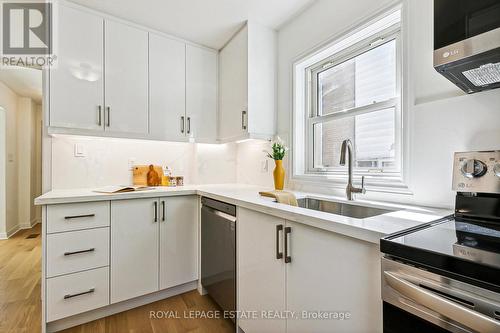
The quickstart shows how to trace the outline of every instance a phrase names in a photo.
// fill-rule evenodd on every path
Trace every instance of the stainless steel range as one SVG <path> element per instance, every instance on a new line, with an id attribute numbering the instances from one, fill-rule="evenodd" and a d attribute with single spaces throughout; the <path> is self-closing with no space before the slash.
<path id="1" fill-rule="evenodd" d="M 455 215 L 386 237 L 381 240 L 381 250 L 384 254 L 382 261 L 382 296 L 384 304 L 384 332 L 389 333 L 476 332 L 487 333 L 500 332 L 500 151 L 456 153 L 454 159 L 453 188 L 456 192 Z"/>

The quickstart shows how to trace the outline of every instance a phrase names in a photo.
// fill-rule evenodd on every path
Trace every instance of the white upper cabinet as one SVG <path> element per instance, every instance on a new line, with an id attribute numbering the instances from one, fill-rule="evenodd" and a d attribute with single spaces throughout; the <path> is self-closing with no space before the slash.
<path id="1" fill-rule="evenodd" d="M 183 141 L 186 137 L 183 131 L 185 119 L 185 106 L 186 90 L 185 69 L 186 47 L 184 43 L 155 34 L 149 33 L 149 70 L 150 92 L 150 134 L 152 138 L 179 141 Z"/>
<path id="2" fill-rule="evenodd" d="M 55 133 L 179 141 L 217 142 L 218 75 L 218 51 L 201 47 L 142 28 L 83 8 L 77 5 L 64 3 L 59 6 L 58 66 L 49 72 L 49 135 Z"/>
<path id="3" fill-rule="evenodd" d="M 105 111 L 105 122 L 106 130 L 113 132 L 144 134 L 148 134 L 148 33 L 144 31 L 125 24 L 106 20 L 105 25 Z"/>
<path id="4" fill-rule="evenodd" d="M 194 138 L 196 142 L 215 142 L 217 137 L 217 59 L 217 53 L 211 50 L 191 45 L 186 45 L 186 124 L 185 128 L 186 134 L 189 138 Z"/>
<path id="5" fill-rule="evenodd" d="M 272 137 L 275 133 L 276 85 L 276 31 L 248 22 L 246 26 L 234 36 L 232 40 L 219 52 L 219 138 L 220 142 L 226 142 L 250 138 L 267 139 Z"/>
<path id="6" fill-rule="evenodd" d="M 58 50 L 58 63 L 56 68 L 50 70 L 50 86 L 49 90 L 50 98 L 50 117 L 49 122 L 50 126 L 55 127 L 102 131 L 104 126 L 103 111 L 104 104 L 103 51 L 103 21 L 101 17 L 61 5 L 59 9 Z"/>
<path id="7" fill-rule="evenodd" d="M 236 35 L 220 52 L 219 86 L 220 90 L 219 94 L 220 108 L 219 138 L 224 141 L 233 139 L 237 139 L 243 136 L 247 133 L 244 124 L 246 120 L 246 115 L 248 100 L 248 40 L 247 27 L 246 27 Z"/>

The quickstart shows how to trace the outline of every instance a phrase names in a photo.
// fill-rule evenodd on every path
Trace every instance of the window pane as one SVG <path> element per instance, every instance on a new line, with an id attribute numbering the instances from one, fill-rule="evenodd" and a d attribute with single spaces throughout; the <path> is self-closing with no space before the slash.
<path id="1" fill-rule="evenodd" d="M 337 65 L 318 74 L 318 115 L 325 115 L 340 111 L 363 106 L 387 100 L 396 96 L 396 42 L 393 40 L 359 55 L 354 58 Z"/>
<path id="2" fill-rule="evenodd" d="M 355 167 L 366 169 L 372 168 L 381 169 L 395 168 L 395 108 L 390 108 L 364 114 L 332 120 L 314 125 L 314 145 L 313 149 L 314 155 L 314 168 L 330 168 L 339 167 L 340 152 L 342 141 L 349 138 L 353 143 L 354 147 L 354 154 L 353 159 Z"/>
<path id="3" fill-rule="evenodd" d="M 346 118 L 337 119 L 322 123 L 315 124 L 314 129 L 314 168 L 324 168 L 339 167 L 339 164 L 341 145 L 343 141 L 348 138 L 354 143 L 355 123 L 354 117 L 344 117 Z"/>

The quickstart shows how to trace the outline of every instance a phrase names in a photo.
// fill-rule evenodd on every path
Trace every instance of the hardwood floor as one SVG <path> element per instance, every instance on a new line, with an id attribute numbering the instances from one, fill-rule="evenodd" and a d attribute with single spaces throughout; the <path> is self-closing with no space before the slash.
<path id="1" fill-rule="evenodd" d="M 208 315 L 214 311 L 220 311 L 216 304 L 207 296 L 200 296 L 197 291 L 192 291 L 187 293 L 140 307 L 63 331 L 65 333 L 134 333 L 138 332 L 145 333 L 188 333 L 222 333 L 229 332 L 234 333 L 235 329 L 232 323 L 229 319 L 215 319 L 201 318 L 200 314 L 197 317 L 195 311 L 205 311 Z M 161 315 L 156 312 L 161 311 L 169 316 L 175 316 L 180 318 L 158 318 Z M 157 318 L 150 318 L 150 312 L 155 312 Z"/>
<path id="2" fill-rule="evenodd" d="M 40 287 L 41 267 L 41 226 L 37 225 L 31 229 L 20 231 L 8 240 L 0 240 L 0 333 L 41 333 L 41 291 Z M 230 319 L 216 318 L 204 318 L 203 314 L 212 314 L 221 309 L 207 296 L 200 296 L 196 290 L 187 293 L 140 307 L 111 316 L 65 330 L 65 333 L 191 333 L 217 333 L 234 332 L 234 328 Z M 26 238 L 33 234 L 40 234 L 34 238 Z M 157 311 L 163 311 L 165 318 L 158 318 L 162 315 Z M 151 312 L 155 312 L 156 318 L 151 316 Z"/>
<path id="3" fill-rule="evenodd" d="M 41 331 L 41 287 L 40 283 L 41 267 L 41 225 L 39 224 L 31 229 L 23 230 L 18 232 L 8 240 L 0 240 L 0 332 L 5 333 L 36 333 Z M 25 238 L 34 234 L 39 234 L 34 238 Z"/>

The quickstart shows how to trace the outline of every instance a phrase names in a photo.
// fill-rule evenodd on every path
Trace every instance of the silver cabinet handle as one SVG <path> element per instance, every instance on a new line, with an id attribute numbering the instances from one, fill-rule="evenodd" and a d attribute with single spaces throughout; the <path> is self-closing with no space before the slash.
<path id="1" fill-rule="evenodd" d="M 156 200 L 154 203 L 154 221 L 155 223 L 158 222 L 158 203 Z"/>
<path id="2" fill-rule="evenodd" d="M 95 217 L 95 214 L 86 214 L 84 215 L 79 215 L 69 216 L 65 216 L 64 219 L 67 220 L 83 218 Z"/>
<path id="3" fill-rule="evenodd" d="M 110 106 L 107 106 L 106 109 L 107 113 L 107 117 L 106 126 L 109 127 L 110 127 L 111 122 L 110 117 Z"/>
<path id="4" fill-rule="evenodd" d="M 276 259 L 282 259 L 283 257 L 283 253 L 284 252 L 280 251 L 280 233 L 283 232 L 283 225 L 279 224 L 281 225 L 276 225 Z"/>
<path id="5" fill-rule="evenodd" d="M 64 255 L 65 256 L 69 256 L 78 254 L 94 252 L 95 250 L 95 248 L 89 248 L 91 249 L 83 250 L 69 252 L 65 252 Z"/>
<path id="6" fill-rule="evenodd" d="M 427 308 L 475 331 L 485 333 L 489 333 L 500 332 L 500 322 L 495 320 L 480 313 L 474 311 L 424 289 L 405 280 L 398 274 L 390 272 L 384 271 L 384 277 L 389 286 L 391 287 L 402 295 Z"/>
<path id="7" fill-rule="evenodd" d="M 285 259 L 285 263 L 291 263 L 292 259 L 289 253 L 288 246 L 289 248 L 289 239 L 288 241 L 289 236 L 291 233 L 291 227 L 285 227 L 284 230 L 284 249 L 285 255 L 284 253 Z"/>
<path id="8" fill-rule="evenodd" d="M 190 119 L 192 118 L 188 117 L 187 118 L 187 134 L 190 134 L 191 130 L 191 121 Z"/>
<path id="9" fill-rule="evenodd" d="M 102 126 L 102 107 L 100 104 L 98 107 L 98 122 L 97 120 L 98 126 Z"/>
<path id="10" fill-rule="evenodd" d="M 183 116 L 181 116 L 181 133 L 184 133 L 185 129 L 185 120 L 184 122 L 185 117 Z"/>
<path id="11" fill-rule="evenodd" d="M 243 110 L 242 113 L 242 129 L 245 130 L 247 129 L 246 120 L 247 111 Z"/>
<path id="12" fill-rule="evenodd" d="M 162 216 L 161 220 L 164 222 L 166 219 L 166 205 L 164 200 L 161 201 L 162 209 Z"/>
<path id="13" fill-rule="evenodd" d="M 87 291 L 81 292 L 74 294 L 68 294 L 64 296 L 64 299 L 68 299 L 88 294 L 93 293 L 95 292 L 95 288 L 92 288 Z"/>

